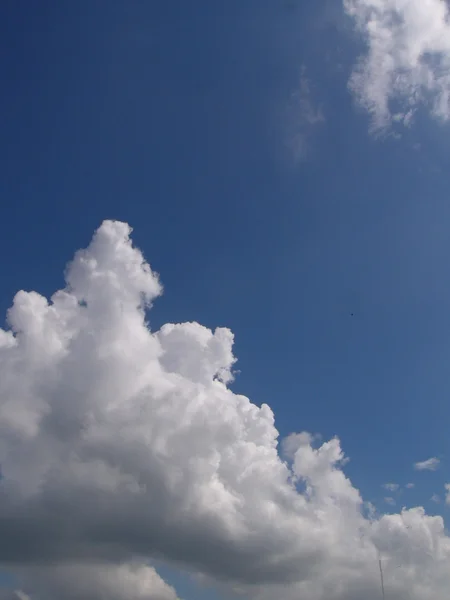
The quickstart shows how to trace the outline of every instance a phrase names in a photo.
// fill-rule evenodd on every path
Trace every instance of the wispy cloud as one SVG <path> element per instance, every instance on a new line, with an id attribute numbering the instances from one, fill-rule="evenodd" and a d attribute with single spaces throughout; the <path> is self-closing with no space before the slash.
<path id="1" fill-rule="evenodd" d="M 450 484 L 445 484 L 444 489 L 445 487 L 446 492 L 445 499 L 446 504 L 450 505 Z"/>
<path id="2" fill-rule="evenodd" d="M 286 128 L 285 143 L 295 163 L 297 163 L 305 159 L 309 152 L 313 133 L 317 126 L 321 125 L 325 122 L 325 118 L 322 105 L 318 104 L 313 94 L 311 81 L 307 76 L 306 66 L 303 66 L 301 70 L 298 88 L 291 94 L 287 106 Z"/>
<path id="3" fill-rule="evenodd" d="M 431 501 L 435 503 L 440 503 L 440 496 L 437 494 L 433 494 L 431 498 Z"/>
<path id="4" fill-rule="evenodd" d="M 359 60 L 352 74 L 349 85 L 357 101 L 371 116 L 373 130 L 378 132 L 387 128 L 394 120 L 405 125 L 409 125 L 418 107 L 423 104 L 437 119 L 447 121 L 450 117 L 450 24 L 448 4 L 442 0 L 344 0 L 344 10 L 353 19 L 355 27 L 366 43 L 367 51 Z"/>
<path id="5" fill-rule="evenodd" d="M 386 483 L 382 485 L 383 488 L 389 491 L 394 492 L 398 491 L 400 487 L 399 484 L 395 483 Z"/>
<path id="6" fill-rule="evenodd" d="M 409 483 L 407 483 L 405 487 L 407 488 L 405 489 L 413 489 L 415 486 L 415 484 L 411 482 Z"/>
<path id="7" fill-rule="evenodd" d="M 440 464 L 440 460 L 436 457 L 432 457 L 424 461 L 414 463 L 414 469 L 420 471 L 424 470 L 435 471 L 439 468 Z"/>
<path id="8" fill-rule="evenodd" d="M 384 499 L 385 503 L 391 506 L 394 506 L 396 503 L 395 499 L 392 497 L 385 497 Z"/>

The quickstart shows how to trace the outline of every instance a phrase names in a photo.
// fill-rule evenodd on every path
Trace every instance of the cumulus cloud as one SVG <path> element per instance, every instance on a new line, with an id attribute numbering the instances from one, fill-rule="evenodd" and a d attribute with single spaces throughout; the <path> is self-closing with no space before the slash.
<path id="1" fill-rule="evenodd" d="M 78 564 L 34 565 L 18 571 L 17 577 L 22 589 L 15 592 L 18 600 L 25 600 L 34 596 L 45 599 L 58 600 L 89 600 L 93 598 L 108 598 L 108 600 L 129 600 L 130 598 L 138 600 L 178 600 L 174 589 L 163 581 L 152 567 L 142 563 L 132 562 L 128 564 L 115 565 L 98 563 Z M 27 590 L 31 595 L 26 594 L 21 590 Z"/>
<path id="2" fill-rule="evenodd" d="M 417 462 L 414 465 L 415 470 L 419 470 L 420 471 L 424 470 L 435 471 L 439 468 L 440 464 L 440 460 L 435 457 L 433 457 L 423 461 Z"/>
<path id="3" fill-rule="evenodd" d="M 444 0 L 343 0 L 344 10 L 354 21 L 355 26 L 366 44 L 367 50 L 361 57 L 350 79 L 350 87 L 360 105 L 370 113 L 374 130 L 382 130 L 389 126 L 393 119 L 408 125 L 420 105 L 426 107 L 435 118 L 446 122 L 450 116 L 450 27 L 448 3 Z"/>
<path id="4" fill-rule="evenodd" d="M 379 517 L 368 513 L 359 493 L 342 470 L 347 461 L 337 437 L 324 442 L 306 433 L 289 436 L 280 454 L 273 413 L 267 405 L 258 406 L 227 387 L 234 374 L 233 334 L 227 329 L 210 330 L 196 323 L 169 324 L 152 333 L 146 311 L 162 290 L 159 279 L 130 240 L 131 229 L 124 223 L 105 221 L 86 250 L 77 253 L 66 274 L 67 285 L 49 300 L 34 292 L 18 292 L 8 313 L 9 330 L 0 330 L 0 568 L 10 571 L 17 581 L 17 593 L 47 600 L 108 597 L 112 598 L 175 599 L 175 591 L 162 581 L 151 565 L 152 558 L 180 566 L 254 599 L 354 600 L 379 598 L 379 581 L 376 568 L 379 552 L 384 558 L 386 585 L 395 600 L 444 600 L 450 583 L 450 545 L 441 516 L 428 516 L 421 507 Z"/>

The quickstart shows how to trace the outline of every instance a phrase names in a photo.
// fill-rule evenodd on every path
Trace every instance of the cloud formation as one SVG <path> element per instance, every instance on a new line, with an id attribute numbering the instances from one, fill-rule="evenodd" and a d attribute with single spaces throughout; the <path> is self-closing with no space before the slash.
<path id="1" fill-rule="evenodd" d="M 431 471 L 435 471 L 439 468 L 440 464 L 440 460 L 437 457 L 433 457 L 423 461 L 417 462 L 414 465 L 414 469 L 420 471 L 427 470 Z"/>
<path id="2" fill-rule="evenodd" d="M 450 505 L 450 484 L 445 484 L 444 489 L 445 487 L 446 492 L 445 496 L 445 500 L 446 504 Z"/>
<path id="3" fill-rule="evenodd" d="M 173 588 L 165 583 L 151 566 L 133 561 L 128 564 L 113 565 L 93 562 L 88 564 L 84 563 L 75 563 L 38 566 L 30 566 L 23 570 L 19 570 L 17 574 L 21 589 L 15 592 L 16 596 L 15 600 L 26 600 L 31 597 L 46 598 L 62 600 L 75 600 L 97 598 L 106 598 L 110 600 L 177 600 L 177 596 Z M 21 591 L 26 590 L 28 594 Z"/>
<path id="4" fill-rule="evenodd" d="M 0 567 L 14 574 L 22 594 L 47 600 L 106 597 L 175 600 L 175 591 L 161 580 L 150 564 L 153 558 L 181 566 L 257 600 L 304 598 L 308 600 L 374 600 L 379 597 L 378 552 L 383 556 L 387 589 L 395 600 L 445 600 L 450 584 L 450 542 L 441 517 L 427 515 L 421 507 L 374 518 L 343 471 L 346 460 L 337 438 L 322 443 L 317 436 L 302 433 L 289 436 L 280 455 L 273 413 L 267 405 L 258 406 L 229 389 L 234 364 L 232 332 L 222 327 L 212 331 L 197 323 L 169 324 L 152 333 L 147 322 L 147 310 L 162 291 L 159 279 L 131 242 L 129 225 L 105 220 L 86 250 L 78 252 L 66 272 L 66 288 L 55 293 L 49 302 L 36 292 L 19 291 L 8 314 L 9 331 L 0 330 L 0 454 L 2 478 L 0 482 Z"/>
<path id="5" fill-rule="evenodd" d="M 394 492 L 398 491 L 400 487 L 399 484 L 395 483 L 386 483 L 381 486 L 385 489 L 389 491 Z"/>
<path id="6" fill-rule="evenodd" d="M 373 131 L 385 130 L 394 120 L 408 125 L 420 105 L 426 107 L 434 117 L 445 122 L 450 118 L 450 28 L 448 4 L 443 0 L 343 0 L 344 10 L 353 20 L 368 49 L 360 58 L 350 80 L 350 87 L 357 101 L 371 115 Z"/>
<path id="7" fill-rule="evenodd" d="M 301 71 L 298 88 L 292 93 L 288 101 L 285 119 L 285 143 L 293 160 L 296 164 L 304 160 L 307 156 L 310 150 L 312 141 L 312 137 L 317 127 L 325 123 L 325 118 L 322 106 L 317 103 L 314 97 L 311 87 L 311 83 L 307 75 L 306 69 L 303 65 Z"/>

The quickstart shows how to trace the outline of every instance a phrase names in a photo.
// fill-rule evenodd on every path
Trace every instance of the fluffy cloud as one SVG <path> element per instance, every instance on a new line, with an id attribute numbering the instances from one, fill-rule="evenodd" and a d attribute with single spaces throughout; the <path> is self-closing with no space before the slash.
<path id="1" fill-rule="evenodd" d="M 367 46 L 367 51 L 360 59 L 350 81 L 350 87 L 359 103 L 371 114 L 375 131 L 386 128 L 394 119 L 408 124 L 420 104 L 426 106 L 436 118 L 446 121 L 450 118 L 450 28 L 448 4 L 443 0 L 343 0 L 345 11 L 354 21 Z"/>
<path id="2" fill-rule="evenodd" d="M 424 470 L 435 471 L 439 468 L 440 464 L 440 460 L 435 457 L 433 457 L 423 461 L 417 462 L 414 465 L 415 470 L 419 470 L 420 471 Z"/>
<path id="3" fill-rule="evenodd" d="M 26 600 L 31 597 L 21 590 L 25 590 L 39 598 L 55 600 L 89 600 L 93 598 L 106 598 L 110 600 L 177 600 L 177 596 L 173 588 L 166 584 L 159 576 L 153 568 L 145 564 L 139 563 L 112 565 L 98 563 L 80 564 L 62 564 L 39 566 L 29 566 L 25 569 L 18 570 L 17 575 L 21 587 L 20 591 L 15 592 L 14 600 Z"/>
<path id="4" fill-rule="evenodd" d="M 118 599 L 128 597 L 157 600 L 175 598 L 175 591 L 163 582 L 149 564 L 154 558 L 185 567 L 249 597 L 318 600 L 378 599 L 377 553 L 383 556 L 387 589 L 395 600 L 444 600 L 450 583 L 450 542 L 441 517 L 427 516 L 421 507 L 375 518 L 342 470 L 346 462 L 338 438 L 324 442 L 306 433 L 289 436 L 280 455 L 273 413 L 267 405 L 258 406 L 228 388 L 235 360 L 232 352 L 233 336 L 228 329 L 209 330 L 196 323 L 168 324 L 155 333 L 150 330 L 145 311 L 162 291 L 159 279 L 130 241 L 130 228 L 124 223 L 105 221 L 86 250 L 77 253 L 66 274 L 67 286 L 48 301 L 35 292 L 18 292 L 7 317 L 11 330 L 0 330 L 0 451 L 2 478 L 0 482 L 0 568 L 15 574 L 20 593 L 46 600 L 107 597 Z"/>

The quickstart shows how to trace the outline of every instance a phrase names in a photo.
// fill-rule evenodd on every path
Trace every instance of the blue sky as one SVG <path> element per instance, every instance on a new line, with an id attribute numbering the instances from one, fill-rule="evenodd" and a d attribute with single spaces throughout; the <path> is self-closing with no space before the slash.
<path id="1" fill-rule="evenodd" d="M 445 503 L 432 503 L 433 493 L 444 497 L 449 452 L 448 417 L 450 336 L 449 221 L 449 127 L 421 106 L 409 127 L 393 124 L 385 136 L 371 134 L 369 112 L 359 105 L 347 83 L 365 44 L 339 2 L 248 0 L 182 2 L 101 0 L 73 2 L 7 0 L 1 7 L 0 60 L 2 77 L 0 150 L 2 211 L 0 309 L 4 316 L 18 289 L 35 290 L 47 297 L 64 285 L 63 268 L 78 248 L 86 246 L 103 219 L 123 220 L 133 226 L 133 240 L 161 277 L 165 290 L 149 316 L 152 330 L 167 322 L 197 321 L 208 327 L 227 326 L 234 332 L 238 374 L 231 389 L 273 409 L 281 438 L 297 430 L 321 434 L 326 441 L 337 434 L 350 461 L 344 469 L 365 500 L 373 502 L 380 512 L 394 510 L 384 502 L 384 482 L 415 483 L 415 488 L 401 491 L 396 509 L 418 505 L 448 518 Z M 415 471 L 412 464 L 437 456 L 442 462 L 437 471 Z M 176 588 L 182 598 L 198 597 L 198 590 L 182 582 Z"/>

